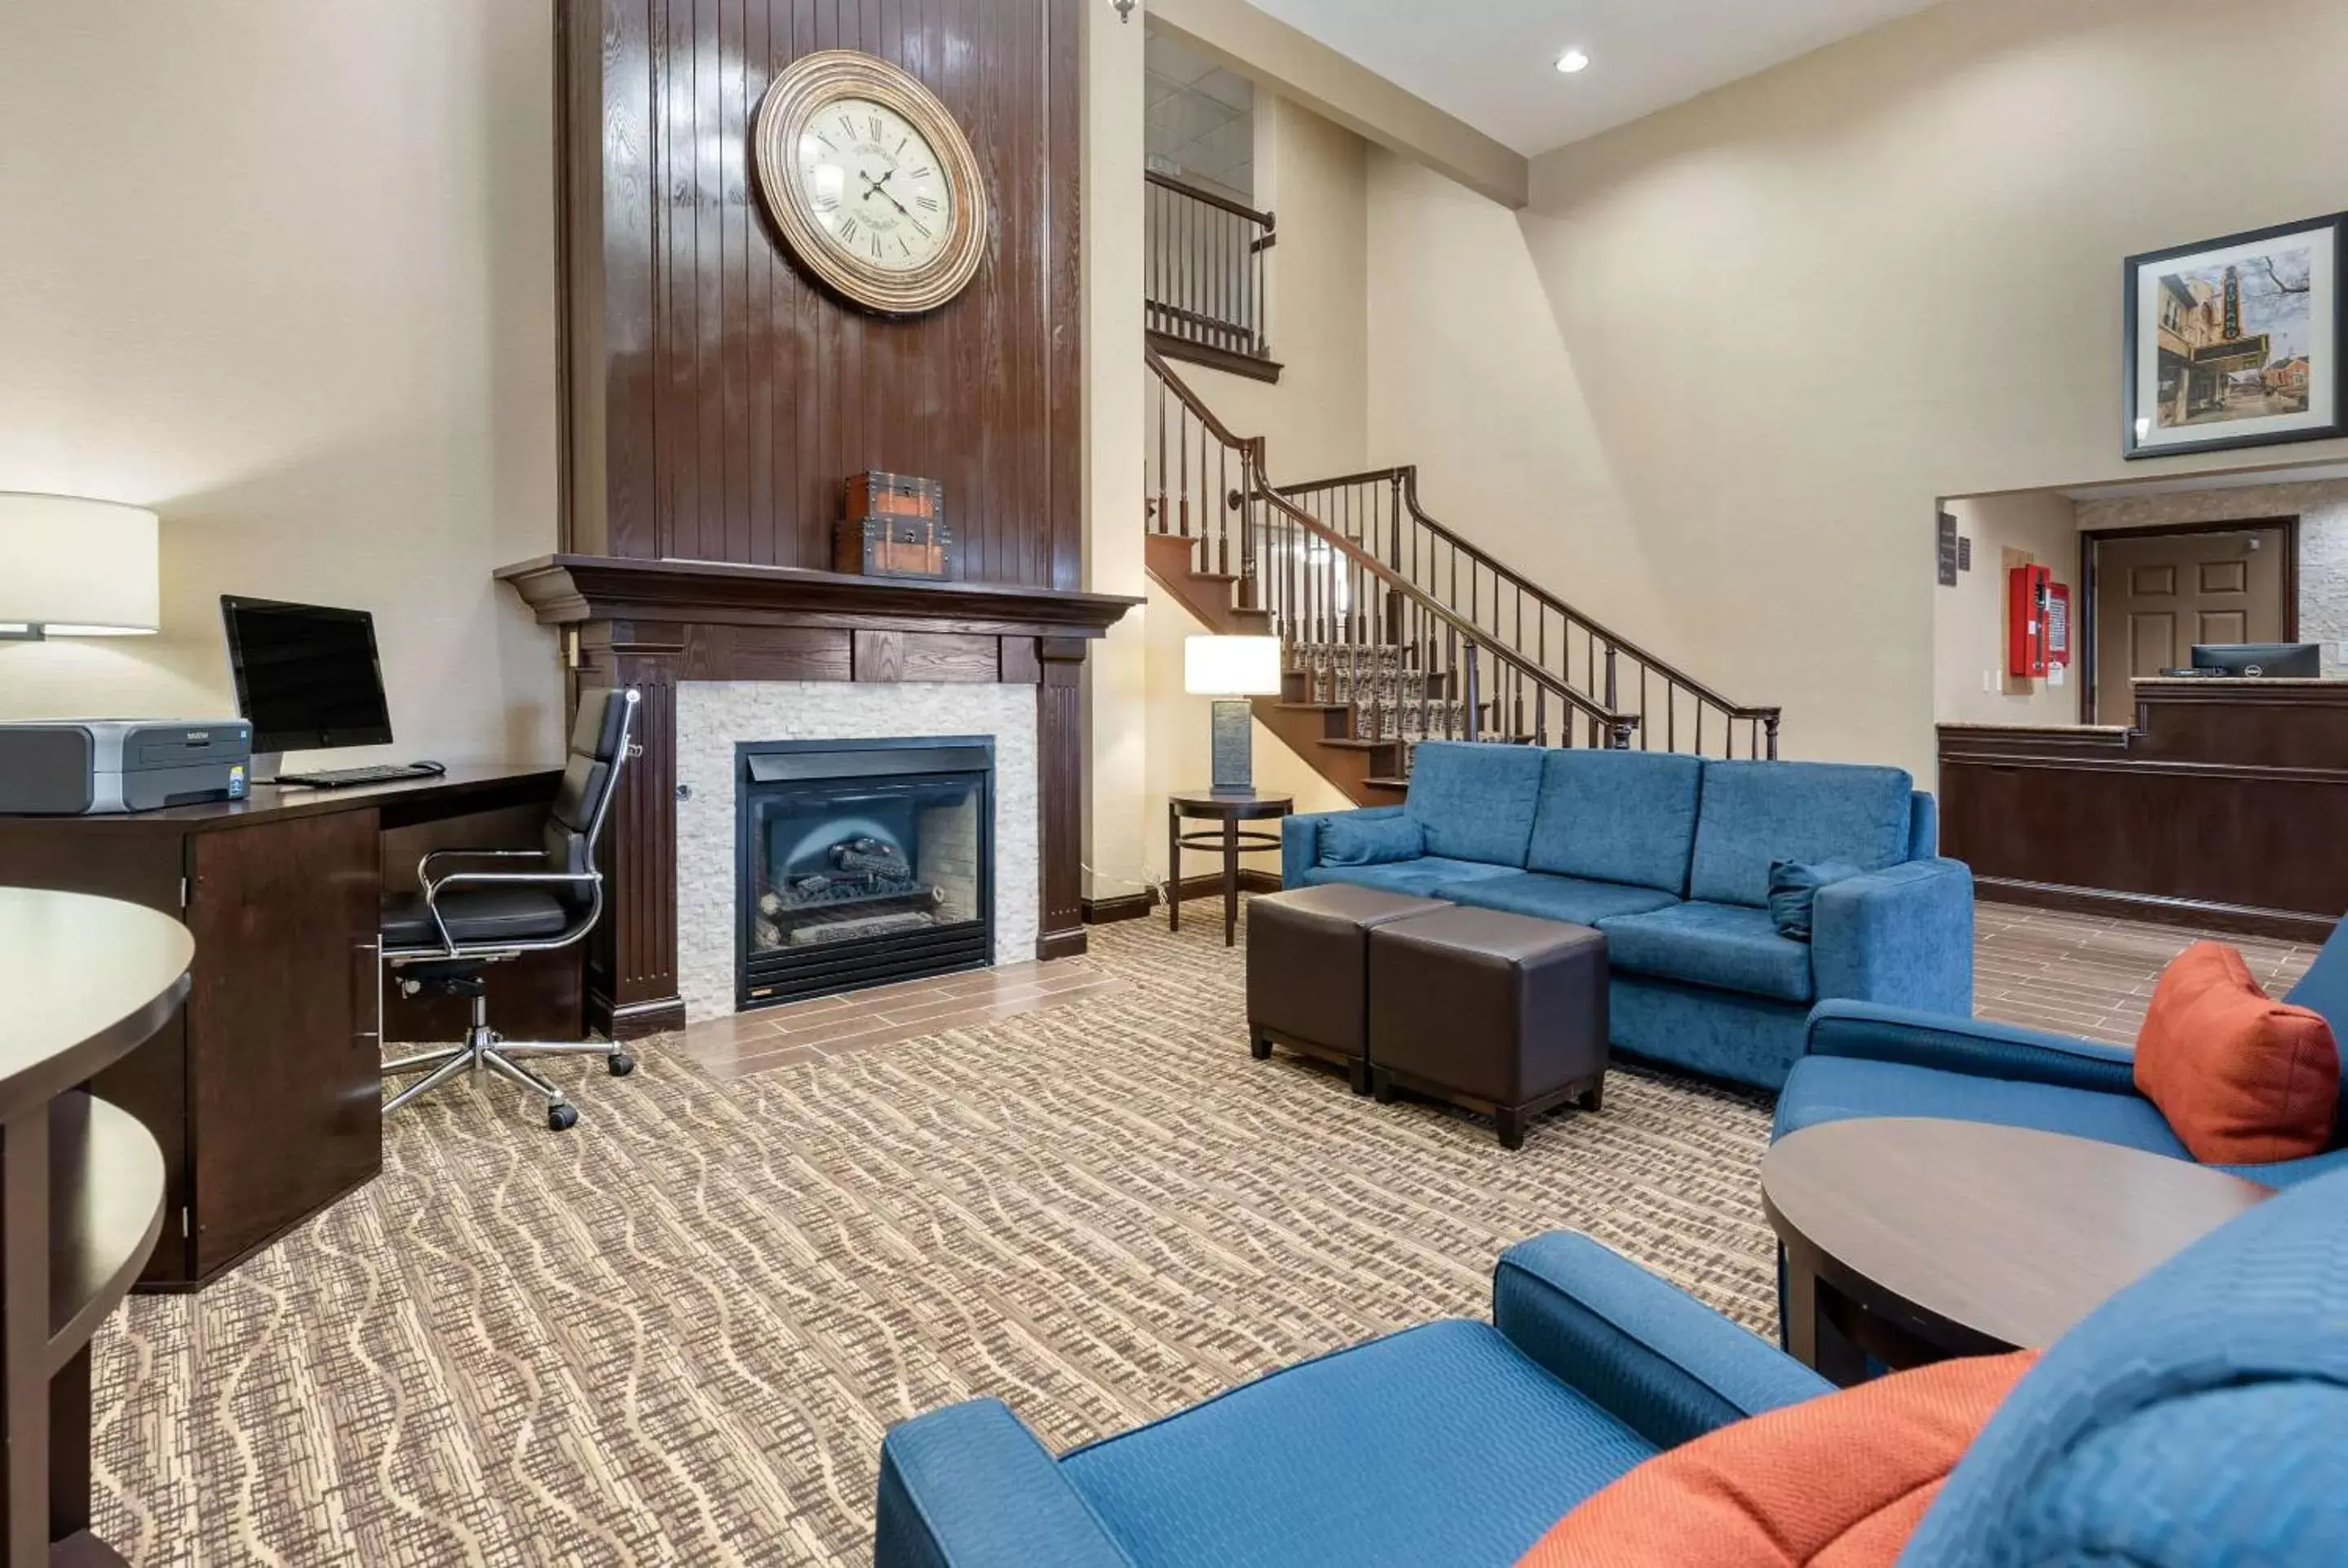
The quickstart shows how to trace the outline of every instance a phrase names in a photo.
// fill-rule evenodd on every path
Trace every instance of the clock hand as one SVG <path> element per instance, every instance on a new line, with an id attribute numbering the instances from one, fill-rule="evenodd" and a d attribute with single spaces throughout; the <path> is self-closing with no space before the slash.
<path id="1" fill-rule="evenodd" d="M 885 183 L 886 176 L 880 182 L 870 182 L 868 177 L 868 188 L 865 193 L 866 199 L 876 194 L 886 200 L 902 214 L 909 219 L 912 216 L 910 211 L 890 193 L 880 189 L 881 184 Z"/>

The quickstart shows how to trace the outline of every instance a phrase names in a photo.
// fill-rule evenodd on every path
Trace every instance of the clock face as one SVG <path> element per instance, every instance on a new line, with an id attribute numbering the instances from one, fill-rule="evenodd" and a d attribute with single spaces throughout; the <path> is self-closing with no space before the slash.
<path id="1" fill-rule="evenodd" d="M 954 299 L 977 275 L 991 241 L 991 206 L 981 166 L 963 130 L 933 92 L 899 67 L 860 52 L 833 49 L 799 56 L 770 84 L 760 105 L 752 138 L 757 184 L 781 241 L 817 282 L 854 304 L 901 316 L 935 309 Z"/>
<path id="2" fill-rule="evenodd" d="M 902 114 L 873 99 L 847 95 L 829 100 L 809 117 L 798 138 L 793 173 L 802 199 L 824 239 L 871 266 L 891 273 L 914 272 L 936 260 L 953 235 L 955 219 L 953 190 L 935 149 Z"/>

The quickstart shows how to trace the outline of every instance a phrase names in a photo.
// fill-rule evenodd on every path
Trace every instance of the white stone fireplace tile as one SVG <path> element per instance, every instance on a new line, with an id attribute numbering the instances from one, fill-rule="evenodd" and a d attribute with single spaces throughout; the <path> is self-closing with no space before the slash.
<path id="1" fill-rule="evenodd" d="M 1039 845 L 1036 692 L 1033 685 L 808 682 L 680 682 L 675 697 L 677 930 L 679 989 L 690 1022 L 736 1011 L 736 746 L 740 742 L 984 736 L 994 741 L 994 955 L 997 964 L 1032 960 L 1039 927 Z"/>

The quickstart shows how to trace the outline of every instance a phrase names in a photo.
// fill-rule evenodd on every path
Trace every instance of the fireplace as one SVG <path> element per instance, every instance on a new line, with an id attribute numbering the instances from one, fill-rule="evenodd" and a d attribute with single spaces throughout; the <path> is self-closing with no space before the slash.
<path id="1" fill-rule="evenodd" d="M 754 742 L 736 745 L 737 931 L 736 1008 L 746 1009 L 992 964 L 994 960 L 994 741 L 982 737 Z"/>

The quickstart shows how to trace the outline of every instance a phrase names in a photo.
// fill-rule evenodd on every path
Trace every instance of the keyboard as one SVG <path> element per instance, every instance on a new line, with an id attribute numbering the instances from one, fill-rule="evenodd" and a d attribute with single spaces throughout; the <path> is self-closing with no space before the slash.
<path id="1" fill-rule="evenodd" d="M 439 776 L 447 771 L 440 764 L 428 763 L 383 764 L 301 773 L 280 773 L 273 782 L 278 784 L 332 789 Z"/>

